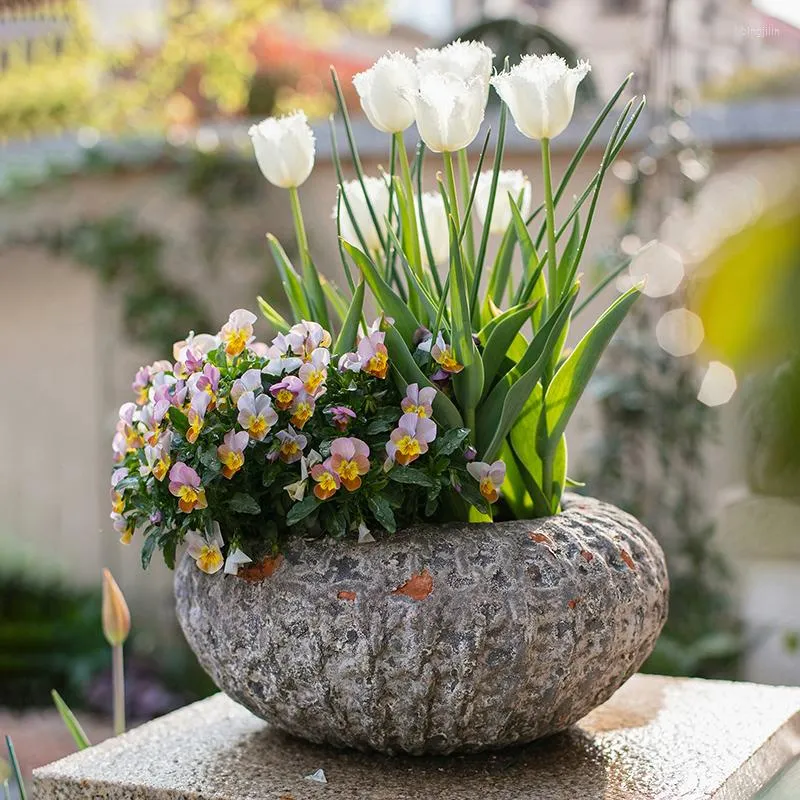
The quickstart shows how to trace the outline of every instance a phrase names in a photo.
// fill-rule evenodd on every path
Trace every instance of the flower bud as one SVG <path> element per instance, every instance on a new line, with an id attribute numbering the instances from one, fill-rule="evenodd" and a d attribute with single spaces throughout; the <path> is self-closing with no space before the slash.
<path id="1" fill-rule="evenodd" d="M 568 125 L 573 115 L 577 86 L 592 69 L 586 61 L 579 61 L 575 68 L 569 68 L 564 60 L 553 53 L 543 56 L 525 55 L 518 65 L 492 78 L 490 82 L 508 107 L 517 128 L 525 136 L 532 139 L 548 139 L 559 135 Z"/>
<path id="2" fill-rule="evenodd" d="M 531 185 L 529 181 L 520 170 L 500 170 L 498 177 L 497 189 L 491 219 L 489 226 L 491 234 L 503 234 L 512 222 L 512 213 L 510 204 L 509 193 L 519 205 L 519 209 L 523 218 L 527 217 L 530 211 L 531 199 Z M 487 224 L 488 203 L 491 189 L 492 171 L 484 171 L 478 178 L 474 204 L 477 216 L 483 225 Z"/>
<path id="3" fill-rule="evenodd" d="M 129 610 L 123 594 L 109 570 L 103 568 L 102 601 L 102 626 L 104 635 L 110 646 L 117 646 L 124 643 L 130 632 L 131 622 Z"/>
<path id="4" fill-rule="evenodd" d="M 250 127 L 249 132 L 259 167 L 268 181 L 281 188 L 297 187 L 304 183 L 310 174 L 314 164 L 315 146 L 314 137 L 304 112 L 298 111 L 287 116 L 279 118 L 270 117 L 257 124 Z"/>
<path id="5" fill-rule="evenodd" d="M 359 95 L 362 108 L 371 124 L 381 132 L 392 133 L 403 131 L 414 122 L 414 108 L 408 98 L 417 91 L 417 68 L 411 59 L 401 53 L 390 53 L 383 56 L 369 69 L 354 76 L 353 83 Z"/>

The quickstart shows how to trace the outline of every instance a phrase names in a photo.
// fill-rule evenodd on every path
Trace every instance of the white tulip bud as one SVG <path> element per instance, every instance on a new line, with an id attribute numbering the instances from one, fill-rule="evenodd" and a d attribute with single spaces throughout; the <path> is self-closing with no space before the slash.
<path id="1" fill-rule="evenodd" d="M 453 74 L 433 72 L 420 77 L 419 89 L 414 98 L 418 132 L 427 147 L 434 152 L 454 152 L 467 146 L 475 139 L 484 117 L 486 102 L 485 84 L 481 78 L 475 78 L 465 81 Z"/>
<path id="2" fill-rule="evenodd" d="M 498 177 L 497 190 L 489 227 L 492 234 L 503 234 L 512 223 L 513 217 L 509 198 L 509 194 L 519 205 L 519 209 L 523 218 L 527 218 L 530 211 L 531 201 L 531 183 L 520 170 L 500 170 Z M 475 196 L 474 205 L 477 216 L 482 224 L 487 224 L 487 215 L 492 179 L 492 171 L 484 171 L 478 178 Z"/>
<path id="3" fill-rule="evenodd" d="M 346 204 L 343 197 L 339 206 L 341 235 L 344 240 L 353 246 L 361 248 L 362 244 L 356 232 L 356 224 L 370 252 L 381 249 L 381 238 L 386 236 L 386 221 L 389 211 L 389 187 L 387 178 L 364 176 L 364 184 L 368 198 L 379 224 L 380 236 L 376 228 L 360 182 L 356 180 L 344 182 L 340 187 L 347 200 Z M 352 212 L 352 218 L 348 210 L 348 203 Z M 335 206 L 333 216 L 336 217 L 337 211 Z"/>
<path id="4" fill-rule="evenodd" d="M 421 212 L 417 204 L 417 213 L 419 217 L 424 217 L 433 262 L 428 265 L 432 267 L 449 261 L 449 226 L 444 201 L 439 192 L 428 192 L 422 194 L 422 205 Z M 420 251 L 428 262 L 424 237 L 420 226 Z"/>
<path id="5" fill-rule="evenodd" d="M 464 42 L 458 40 L 440 49 L 425 49 L 417 51 L 417 66 L 421 75 L 452 73 L 466 82 L 474 78 L 479 78 L 485 83 L 485 91 L 488 92 L 490 78 L 491 78 L 494 53 L 488 46 L 481 42 L 468 41 Z"/>
<path id="6" fill-rule="evenodd" d="M 280 118 L 270 117 L 251 127 L 249 131 L 258 164 L 262 172 L 268 181 L 281 188 L 289 188 L 301 186 L 310 174 L 314 164 L 315 147 L 314 136 L 304 112 L 298 111 Z"/>
<path id="7" fill-rule="evenodd" d="M 579 61 L 575 68 L 569 68 L 564 60 L 553 53 L 543 56 L 525 55 L 517 66 L 492 78 L 491 83 L 512 114 L 517 129 L 527 137 L 533 139 L 553 138 L 563 132 L 573 116 L 577 86 L 592 69 L 587 61 Z"/>
<path id="8" fill-rule="evenodd" d="M 362 108 L 371 124 L 381 132 L 392 133 L 403 131 L 414 122 L 414 108 L 408 98 L 416 92 L 418 83 L 417 68 L 411 59 L 401 53 L 390 53 L 383 56 L 369 69 L 354 76 L 353 83 L 360 98 Z"/>

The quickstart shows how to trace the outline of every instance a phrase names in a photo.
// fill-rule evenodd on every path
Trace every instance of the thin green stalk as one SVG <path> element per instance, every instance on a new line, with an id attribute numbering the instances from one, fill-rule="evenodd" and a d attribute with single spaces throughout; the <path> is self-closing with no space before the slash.
<path id="1" fill-rule="evenodd" d="M 445 184 L 448 195 L 450 207 L 450 212 L 455 222 L 457 230 L 460 230 L 460 222 L 458 200 L 452 154 L 448 152 L 442 153 L 445 171 Z"/>
<path id="2" fill-rule="evenodd" d="M 27 800 L 27 796 L 25 786 L 16 753 L 10 736 L 6 735 L 5 738 L 6 746 L 9 756 L 11 767 L 17 783 L 20 800 Z"/>
<path id="3" fill-rule="evenodd" d="M 393 220 L 394 190 L 394 179 L 396 170 L 397 152 L 397 140 L 395 136 L 391 136 L 390 164 L 389 201 L 387 227 L 391 229 Z M 394 249 L 391 241 L 391 237 L 387 234 L 385 250 L 385 261 L 386 265 L 385 278 L 387 281 L 391 280 L 392 265 L 391 254 Z"/>
<path id="4" fill-rule="evenodd" d="M 471 190 L 470 192 L 471 183 L 469 173 L 469 162 L 466 148 L 462 148 L 457 154 L 458 160 L 460 185 L 462 196 L 462 206 L 464 209 L 463 228 L 464 246 L 467 262 L 470 266 L 470 270 L 474 268 L 475 258 L 475 249 L 473 223 L 472 218 L 467 209 L 470 204 Z"/>
<path id="5" fill-rule="evenodd" d="M 343 192 L 340 185 L 337 192 L 337 212 L 336 216 L 337 230 L 337 242 L 341 261 L 352 296 L 355 292 L 355 284 L 352 277 L 350 266 L 342 245 L 341 234 L 341 220 Z"/>
<path id="6" fill-rule="evenodd" d="M 631 260 L 629 257 L 616 267 L 603 278 L 591 291 L 586 297 L 574 310 L 571 315 L 573 319 L 579 315 L 599 294 L 629 266 Z"/>
<path id="7" fill-rule="evenodd" d="M 119 735 L 125 732 L 126 727 L 125 712 L 125 692 L 124 669 L 123 646 L 122 644 L 112 646 L 112 674 L 113 696 L 113 722 L 115 735 Z"/>
<path id="8" fill-rule="evenodd" d="M 556 233 L 555 228 L 554 208 L 552 182 L 550 148 L 550 140 L 544 137 L 541 141 L 542 166 L 545 200 L 545 206 L 548 248 L 547 256 L 548 260 L 547 280 L 548 298 L 548 311 L 555 308 L 558 301 L 556 297 L 557 277 Z"/>
<path id="9" fill-rule="evenodd" d="M 413 202 L 414 194 L 410 168 L 406 149 L 401 133 L 395 133 L 394 137 L 397 141 L 400 159 L 401 178 L 405 194 L 409 201 L 409 212 L 412 229 L 406 232 L 410 240 L 406 246 L 410 248 L 407 254 L 409 263 L 415 270 L 418 277 L 422 278 L 421 269 L 422 261 L 416 219 L 416 212 Z"/>
<path id="10" fill-rule="evenodd" d="M 290 187 L 289 191 L 290 195 L 290 200 L 297 242 L 300 252 L 301 260 L 304 270 L 308 268 L 310 264 L 310 259 L 307 236 L 302 215 L 297 187 Z"/>
<path id="11" fill-rule="evenodd" d="M 425 253 L 429 267 L 439 298 L 441 298 L 442 292 L 442 284 L 434 258 L 426 221 L 423 209 L 422 165 L 424 157 L 424 146 L 421 142 L 418 148 L 416 161 L 417 163 L 416 178 L 417 190 L 417 206 L 419 213 L 419 222 L 425 249 Z"/>

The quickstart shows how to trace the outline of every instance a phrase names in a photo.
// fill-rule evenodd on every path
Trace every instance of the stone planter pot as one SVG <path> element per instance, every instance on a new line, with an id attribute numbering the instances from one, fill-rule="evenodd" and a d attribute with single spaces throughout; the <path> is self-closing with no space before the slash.
<path id="1" fill-rule="evenodd" d="M 205 669 L 224 692 L 267 721 L 292 734 L 319 743 L 385 752 L 430 753 L 472 752 L 522 743 L 565 729 L 610 697 L 650 654 L 667 615 L 668 581 L 663 553 L 652 535 L 630 515 L 598 501 L 570 496 L 561 515 L 540 520 L 418 527 L 374 543 L 295 541 L 281 555 L 238 577 L 204 574 L 186 557 L 178 567 L 175 580 L 178 617 L 186 638 Z"/>

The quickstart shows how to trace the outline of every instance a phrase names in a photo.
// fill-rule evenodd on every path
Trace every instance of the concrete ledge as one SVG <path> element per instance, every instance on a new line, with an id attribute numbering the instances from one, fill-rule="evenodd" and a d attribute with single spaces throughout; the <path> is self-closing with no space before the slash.
<path id="1" fill-rule="evenodd" d="M 531 745 L 481 756 L 426 758 L 372 756 L 309 745 L 274 730 L 223 695 L 215 696 L 34 772 L 34 797 L 38 800 L 179 800 L 303 800 L 314 798 L 397 800 L 408 798 L 515 800 L 524 798 L 542 800 L 746 800 L 800 752 L 800 689 L 636 675 L 607 702 L 570 730 Z M 322 769 L 327 784 L 309 777 Z"/>

